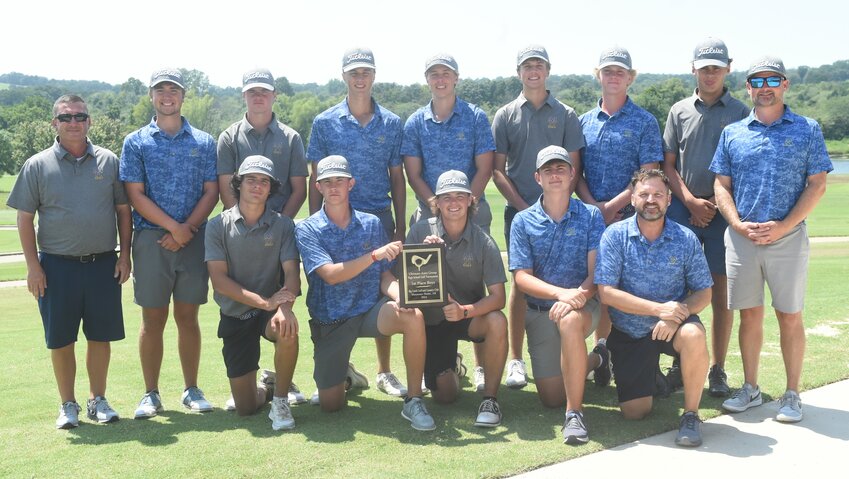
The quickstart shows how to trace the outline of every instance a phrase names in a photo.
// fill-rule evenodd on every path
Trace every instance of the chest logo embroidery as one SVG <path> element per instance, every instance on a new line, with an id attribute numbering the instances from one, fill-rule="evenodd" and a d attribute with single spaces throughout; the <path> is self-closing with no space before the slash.
<path id="1" fill-rule="evenodd" d="M 376 138 L 377 143 L 384 144 L 385 142 L 385 136 L 383 135 L 381 135 Z"/>
<path id="2" fill-rule="evenodd" d="M 470 254 L 468 254 L 463 256 L 463 267 L 466 268 L 472 268 L 473 258 Z"/>
<path id="3" fill-rule="evenodd" d="M 670 256 L 669 259 L 668 263 L 671 265 L 674 265 L 678 264 L 678 258 L 675 256 Z"/>
<path id="4" fill-rule="evenodd" d="M 272 154 L 275 155 L 282 155 L 284 149 L 282 144 L 274 144 L 272 150 Z"/>
<path id="5" fill-rule="evenodd" d="M 548 118 L 548 128 L 551 129 L 556 129 L 558 125 L 558 122 L 556 117 L 553 116 Z"/>
<path id="6" fill-rule="evenodd" d="M 94 180 L 103 180 L 104 177 L 103 166 L 98 166 L 95 171 L 94 174 Z"/>
<path id="7" fill-rule="evenodd" d="M 460 140 L 465 140 L 465 136 L 464 132 L 459 132 L 457 135 L 457 139 Z"/>
<path id="8" fill-rule="evenodd" d="M 791 148 L 794 146 L 792 138 L 786 138 L 784 141 L 783 146 L 787 148 Z"/>
<path id="9" fill-rule="evenodd" d="M 266 247 L 270 247 L 274 245 L 274 241 L 273 236 L 270 231 L 265 233 L 263 237 L 264 245 Z"/>

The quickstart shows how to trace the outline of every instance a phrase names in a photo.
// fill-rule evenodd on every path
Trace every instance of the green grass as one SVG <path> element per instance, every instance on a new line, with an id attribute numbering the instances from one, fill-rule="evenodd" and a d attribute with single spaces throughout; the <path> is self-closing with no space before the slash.
<path id="1" fill-rule="evenodd" d="M 5 253 L 21 252 L 21 244 L 16 230 L 0 230 L 0 254 Z"/>
<path id="2" fill-rule="evenodd" d="M 849 157 L 849 138 L 845 138 L 840 140 L 826 140 L 826 148 L 829 154 L 834 157 Z"/>
<path id="3" fill-rule="evenodd" d="M 5 263 L 0 263 L 0 282 L 5 281 L 25 280 L 27 272 L 25 263 L 22 260 L 21 262 Z"/>
<path id="4" fill-rule="evenodd" d="M 509 475 L 618 445 L 676 428 L 684 399 L 680 393 L 656 402 L 654 414 L 642 422 L 624 422 L 618 414 L 614 387 L 600 389 L 588 384 L 585 409 L 593 440 L 584 447 L 563 446 L 559 433 L 563 412 L 541 407 L 532 382 L 525 390 L 502 389 L 498 397 L 505 416 L 503 426 L 488 431 L 471 425 L 480 397 L 471 390 L 467 379 L 460 400 L 452 406 L 438 406 L 428 399 L 426 404 L 437 421 L 436 432 L 416 433 L 400 415 L 401 402 L 371 389 L 351 394 L 346 410 L 331 414 L 321 413 L 317 407 L 303 405 L 292 408 L 298 425 L 293 432 L 275 434 L 265 416 L 267 409 L 245 420 L 219 410 L 203 416 L 187 413 L 177 404 L 182 385 L 176 351 L 175 326 L 169 321 L 165 336 L 166 352 L 160 385 L 167 412 L 149 422 L 128 420 L 143 390 L 136 343 L 140 312 L 131 299 L 132 285 L 123 288 L 127 339 L 113 344 L 108 398 L 124 419 L 115 425 L 97 426 L 84 419 L 82 427 L 67 432 L 53 429 L 58 399 L 35 301 L 23 287 L 2 290 L 4 314 L 0 318 L 0 372 L 6 385 L 0 392 L 4 412 L 0 418 L 0 445 L 5 451 L 0 476 L 51 477 L 61 470 L 66 477 L 149 477 L 153 470 L 175 476 L 246 477 L 293 475 L 361 477 L 396 476 L 401 466 L 404 476 L 433 477 L 488 477 Z M 849 273 L 849 243 L 812 245 L 805 324 L 809 332 L 803 386 L 804 390 L 848 378 L 849 304 L 838 299 L 845 296 L 845 279 Z M 221 407 L 229 394 L 216 333 L 217 309 L 211 301 L 200 309 L 203 344 L 200 385 L 216 406 Z M 766 318 L 760 381 L 763 392 L 773 400 L 784 391 L 784 377 L 776 320 L 770 312 Z M 299 364 L 294 378 L 307 395 L 312 392 L 312 350 L 302 298 L 295 309 L 301 323 Z M 371 380 L 376 370 L 372 340 L 358 341 L 351 358 Z M 727 366 L 732 385 L 739 385 L 742 375 L 736 338 L 731 343 Z M 700 413 L 705 418 L 719 415 L 719 400 L 704 396 Z M 87 388 L 80 344 L 77 386 L 78 398 L 84 398 Z M 403 372 L 400 339 L 393 343 L 393 370 Z M 262 367 L 270 366 L 271 348 L 263 342 Z M 461 349 L 469 359 L 472 350 L 464 343 Z"/>
<path id="5" fill-rule="evenodd" d="M 846 206 L 849 202 L 849 175 L 829 175 L 825 194 L 819 202 L 807 221 L 809 235 L 813 237 L 824 236 L 849 236 L 849 216 L 846 211 Z"/>

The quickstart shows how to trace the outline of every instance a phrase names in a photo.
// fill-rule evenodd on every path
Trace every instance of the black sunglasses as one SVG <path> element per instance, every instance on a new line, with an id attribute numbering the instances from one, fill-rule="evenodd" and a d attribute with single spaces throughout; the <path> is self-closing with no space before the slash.
<path id="1" fill-rule="evenodd" d="M 779 87 L 784 78 L 780 76 L 772 76 L 768 77 L 754 77 L 749 79 L 748 82 L 752 88 L 763 88 L 765 83 L 767 87 L 774 88 Z"/>
<path id="2" fill-rule="evenodd" d="M 76 120 L 78 122 L 84 122 L 89 119 L 89 114 L 80 112 L 82 113 L 70 114 L 60 114 L 55 117 L 60 122 L 65 123 L 69 123 L 73 120 Z"/>

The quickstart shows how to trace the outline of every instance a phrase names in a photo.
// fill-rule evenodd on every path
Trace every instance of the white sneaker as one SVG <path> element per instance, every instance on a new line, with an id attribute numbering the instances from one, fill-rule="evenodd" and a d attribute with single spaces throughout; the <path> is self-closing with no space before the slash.
<path id="1" fill-rule="evenodd" d="M 316 390 L 312 395 L 309 400 L 309 404 L 315 406 L 320 405 L 319 392 Z"/>
<path id="2" fill-rule="evenodd" d="M 383 373 L 378 373 L 376 379 L 377 388 L 388 395 L 396 397 L 401 397 L 407 395 L 407 389 L 392 372 L 387 372 Z"/>
<path id="3" fill-rule="evenodd" d="M 186 389 L 181 396 L 181 401 L 184 406 L 194 412 L 208 412 L 212 411 L 213 407 L 206 399 L 202 391 L 197 386 L 193 386 Z"/>
<path id="4" fill-rule="evenodd" d="M 235 411 L 236 409 L 235 401 L 232 395 L 226 400 L 224 410 L 230 412 Z"/>
<path id="5" fill-rule="evenodd" d="M 77 402 L 73 401 L 68 401 L 60 405 L 59 414 L 56 420 L 56 429 L 71 429 L 79 426 L 79 419 L 78 417 L 81 408 Z"/>
<path id="6" fill-rule="evenodd" d="M 481 393 L 485 390 L 485 376 L 484 369 L 480 366 L 474 367 L 473 378 L 473 382 L 477 393 Z"/>
<path id="7" fill-rule="evenodd" d="M 162 405 L 161 398 L 158 390 L 153 390 L 145 393 L 134 413 L 134 419 L 147 419 L 155 416 L 164 409 Z"/>
<path id="8" fill-rule="evenodd" d="M 508 362 L 507 369 L 507 378 L 505 382 L 505 385 L 510 388 L 519 389 L 524 388 L 527 384 L 527 378 L 525 362 L 520 359 L 513 359 Z"/>
<path id="9" fill-rule="evenodd" d="M 426 379 L 422 378 L 421 388 L 423 396 L 428 395 L 430 392 L 429 388 L 426 387 L 425 380 Z"/>
<path id="10" fill-rule="evenodd" d="M 290 405 L 296 404 L 302 404 L 308 401 L 307 399 L 294 382 L 291 382 L 288 391 L 287 397 Z"/>
<path id="11" fill-rule="evenodd" d="M 100 423 L 111 423 L 119 420 L 119 416 L 117 412 L 112 409 L 105 398 L 101 396 L 96 396 L 96 397 L 87 401 L 87 417 Z"/>
<path id="12" fill-rule="evenodd" d="M 368 381 L 365 375 L 356 370 L 353 364 L 349 362 L 346 376 L 349 385 L 348 389 L 360 388 L 363 389 L 368 388 Z"/>
<path id="13" fill-rule="evenodd" d="M 488 398 L 481 401 L 474 425 L 480 427 L 496 427 L 501 424 L 502 416 L 497 401 L 493 398 Z"/>
<path id="14" fill-rule="evenodd" d="M 281 430 L 289 430 L 295 428 L 295 422 L 292 415 L 287 398 L 274 396 L 271 402 L 271 407 L 268 416 L 272 423 L 272 429 L 276 431 Z"/>

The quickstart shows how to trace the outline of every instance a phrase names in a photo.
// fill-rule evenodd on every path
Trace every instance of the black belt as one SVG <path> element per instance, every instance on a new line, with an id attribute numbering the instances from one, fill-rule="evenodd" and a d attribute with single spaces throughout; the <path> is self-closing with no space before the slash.
<path id="1" fill-rule="evenodd" d="M 531 303 L 527 303 L 528 308 L 539 312 L 548 312 L 551 308 L 551 306 L 541 306 Z"/>
<path id="2" fill-rule="evenodd" d="M 77 261 L 81 263 L 88 263 L 96 261 L 98 258 L 102 258 L 116 255 L 115 251 L 109 251 L 107 252 L 97 253 L 85 255 L 63 255 L 53 254 L 52 256 L 67 260 L 73 261 Z"/>

